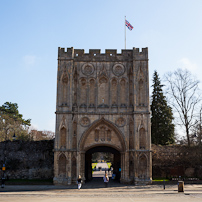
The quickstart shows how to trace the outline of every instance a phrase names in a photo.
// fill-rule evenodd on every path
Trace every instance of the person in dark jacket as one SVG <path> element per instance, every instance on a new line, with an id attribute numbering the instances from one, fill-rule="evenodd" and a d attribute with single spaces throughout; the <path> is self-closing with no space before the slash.
<path id="1" fill-rule="evenodd" d="M 82 185 L 82 180 L 81 175 L 79 175 L 77 181 L 78 187 L 78 189 L 79 191 Z"/>

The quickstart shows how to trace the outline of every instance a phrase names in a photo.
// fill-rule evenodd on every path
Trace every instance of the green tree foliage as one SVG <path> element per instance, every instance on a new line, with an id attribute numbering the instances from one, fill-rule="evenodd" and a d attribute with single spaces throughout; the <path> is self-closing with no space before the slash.
<path id="1" fill-rule="evenodd" d="M 14 134 L 14 132 L 18 139 L 27 140 L 28 132 L 28 126 L 32 125 L 31 124 L 31 120 L 29 119 L 25 120 L 24 118 L 23 120 L 23 115 L 19 113 L 18 109 L 18 105 L 15 103 L 7 102 L 0 106 L 0 141 L 2 141 L 11 140 Z"/>
<path id="2" fill-rule="evenodd" d="M 153 77 L 153 83 L 152 88 L 153 86 L 152 99 L 151 110 L 152 114 L 151 119 L 151 135 L 152 143 L 155 144 L 165 145 L 174 143 L 174 124 L 172 123 L 174 118 L 173 117 L 172 109 L 167 103 L 166 98 L 163 94 L 163 92 L 162 87 L 165 85 L 161 85 L 161 82 L 159 77 L 157 71 L 155 71 Z"/>

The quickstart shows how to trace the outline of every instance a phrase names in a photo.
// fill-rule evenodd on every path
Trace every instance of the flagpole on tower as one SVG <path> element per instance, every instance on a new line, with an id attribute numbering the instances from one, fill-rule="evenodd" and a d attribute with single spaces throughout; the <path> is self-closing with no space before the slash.
<path id="1" fill-rule="evenodd" d="M 126 48 L 126 15 L 125 17 L 124 25 L 125 27 L 125 50 Z"/>
<path id="2" fill-rule="evenodd" d="M 126 19 L 126 15 L 125 18 L 125 50 L 126 48 L 126 25 L 127 27 L 130 31 L 132 31 L 133 27 Z"/>

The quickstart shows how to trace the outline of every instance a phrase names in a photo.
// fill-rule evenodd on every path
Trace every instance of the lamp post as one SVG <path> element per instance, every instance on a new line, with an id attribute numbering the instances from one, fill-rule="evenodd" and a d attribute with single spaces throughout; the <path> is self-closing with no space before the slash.
<path id="1" fill-rule="evenodd" d="M 14 131 L 14 134 L 12 138 L 14 142 L 16 140 L 16 136 Z"/>

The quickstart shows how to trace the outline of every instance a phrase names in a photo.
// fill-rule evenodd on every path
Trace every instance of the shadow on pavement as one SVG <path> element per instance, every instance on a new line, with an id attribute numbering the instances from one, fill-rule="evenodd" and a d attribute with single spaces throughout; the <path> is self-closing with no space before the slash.
<path id="1" fill-rule="evenodd" d="M 75 184 L 73 185 L 66 185 L 68 186 L 60 185 L 6 185 L 5 188 L 0 188 L 0 192 L 20 192 L 33 191 L 37 191 L 60 190 L 73 189 L 77 189 L 77 185 Z M 96 178 L 92 178 L 92 180 L 82 185 L 82 189 L 94 189 L 105 188 L 104 182 L 102 177 L 94 177 Z M 111 177 L 110 180 L 108 184 L 108 188 L 113 187 L 123 187 L 127 185 L 120 184 L 118 181 L 114 180 L 111 180 Z"/>
<path id="2" fill-rule="evenodd" d="M 105 188 L 104 181 L 103 182 L 103 177 L 96 177 L 92 178 L 92 180 L 83 185 L 83 189 L 92 189 Z M 119 183 L 117 180 L 113 180 L 110 178 L 108 185 L 108 187 L 123 187 L 124 185 Z"/>

